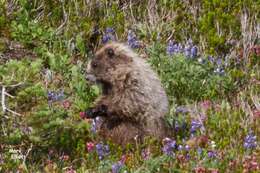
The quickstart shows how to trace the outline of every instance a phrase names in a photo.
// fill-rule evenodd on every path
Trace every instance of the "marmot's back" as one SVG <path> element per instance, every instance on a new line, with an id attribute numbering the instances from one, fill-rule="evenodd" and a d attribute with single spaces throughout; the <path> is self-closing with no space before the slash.
<path id="1" fill-rule="evenodd" d="M 143 91 L 144 91 L 147 98 L 148 101 L 149 99 L 149 103 L 155 108 L 153 109 L 157 110 L 159 114 L 160 113 L 158 116 L 164 116 L 168 111 L 168 99 L 165 91 L 161 84 L 161 83 L 158 76 L 145 61 L 145 60 L 138 57 L 136 57 L 134 61 L 137 71 L 140 73 L 139 78 L 140 85 L 142 85 Z"/>

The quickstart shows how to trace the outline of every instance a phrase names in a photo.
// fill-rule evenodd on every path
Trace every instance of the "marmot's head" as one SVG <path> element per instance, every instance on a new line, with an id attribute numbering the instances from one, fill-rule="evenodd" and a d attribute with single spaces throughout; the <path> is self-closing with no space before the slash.
<path id="1" fill-rule="evenodd" d="M 127 69 L 130 65 L 133 60 L 134 56 L 136 56 L 128 47 L 123 44 L 114 42 L 107 44 L 99 50 L 97 52 L 94 56 L 92 60 L 88 63 L 87 70 L 87 77 L 85 78 L 91 82 L 106 83 L 110 83 L 111 85 L 118 75 L 125 75 L 121 73 L 127 72 L 127 70 L 121 70 L 123 69 Z"/>

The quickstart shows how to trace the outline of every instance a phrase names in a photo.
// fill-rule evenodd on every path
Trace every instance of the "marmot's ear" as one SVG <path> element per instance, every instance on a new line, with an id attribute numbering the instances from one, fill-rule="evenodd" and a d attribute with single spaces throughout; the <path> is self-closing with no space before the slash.
<path id="1" fill-rule="evenodd" d="M 112 48 L 108 48 L 107 47 L 106 52 L 109 58 L 113 58 L 115 54 L 113 49 Z"/>

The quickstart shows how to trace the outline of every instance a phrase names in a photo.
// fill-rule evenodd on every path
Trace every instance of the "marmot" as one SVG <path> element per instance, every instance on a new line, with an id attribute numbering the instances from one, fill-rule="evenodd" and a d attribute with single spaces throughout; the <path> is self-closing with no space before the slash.
<path id="1" fill-rule="evenodd" d="M 166 93 L 161 84 L 160 80 L 156 74 L 147 63 L 124 44 L 115 42 L 112 42 L 107 44 L 99 50 L 97 52 L 92 60 L 88 64 L 86 72 L 86 76 L 87 80 L 101 84 L 102 88 L 102 95 L 95 103 L 93 108 L 89 109 L 86 113 L 86 118 L 94 118 L 100 115 L 102 122 L 98 130 L 98 131 L 101 136 L 115 143 L 123 145 L 134 142 L 137 138 L 142 140 L 147 136 L 156 137 L 154 138 L 161 139 L 167 136 L 168 129 L 164 118 L 168 111 L 168 101 Z"/>

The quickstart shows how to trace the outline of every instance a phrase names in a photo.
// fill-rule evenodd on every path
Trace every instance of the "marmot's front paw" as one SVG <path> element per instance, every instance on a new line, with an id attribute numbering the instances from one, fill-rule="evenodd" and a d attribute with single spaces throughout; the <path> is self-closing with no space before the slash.
<path id="1" fill-rule="evenodd" d="M 96 108 L 89 108 L 89 109 L 85 111 L 84 116 L 84 118 L 96 118 L 98 116 L 106 116 L 107 114 L 107 108 L 108 110 L 107 106 L 103 105 L 100 106 Z"/>
<path id="2" fill-rule="evenodd" d="M 95 118 L 96 117 L 95 113 L 96 115 L 95 110 L 94 108 L 88 108 L 90 109 L 86 110 L 85 115 L 86 118 Z"/>
<path id="3" fill-rule="evenodd" d="M 91 108 L 83 112 L 80 112 L 80 117 L 83 119 L 95 118 L 96 116 L 95 117 L 95 112 L 93 108 Z"/>
<path id="4" fill-rule="evenodd" d="M 101 105 L 101 106 L 97 108 L 97 111 L 99 115 L 97 116 L 103 116 L 107 115 L 107 111 L 108 109 L 106 105 Z"/>

